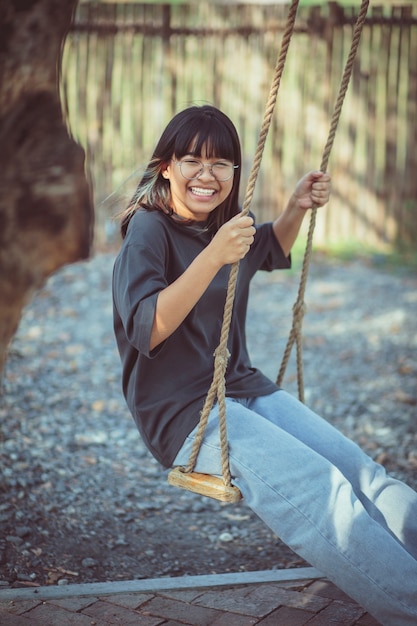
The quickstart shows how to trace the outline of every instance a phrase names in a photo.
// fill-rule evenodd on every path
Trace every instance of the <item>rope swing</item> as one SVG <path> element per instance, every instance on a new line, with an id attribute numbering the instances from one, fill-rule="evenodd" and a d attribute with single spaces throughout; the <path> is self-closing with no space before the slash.
<path id="1" fill-rule="evenodd" d="M 311 210 L 310 221 L 302 267 L 300 282 L 296 301 L 293 307 L 293 322 L 277 379 L 277 385 L 281 385 L 294 343 L 296 343 L 297 365 L 297 376 L 299 399 L 304 402 L 303 360 L 302 355 L 302 322 L 306 309 L 304 298 L 312 249 L 313 236 L 316 222 L 317 206 L 313 206 Z M 358 47 L 370 0 L 362 0 L 360 11 L 355 26 L 352 39 L 351 47 L 343 74 L 331 122 L 327 141 L 323 153 L 320 169 L 323 173 L 327 171 L 327 167 L 341 113 L 344 100 L 352 73 Z"/>
<path id="2" fill-rule="evenodd" d="M 226 418 L 226 369 L 229 356 L 227 345 L 231 320 L 239 266 L 239 261 L 232 265 L 230 272 L 219 344 L 214 355 L 214 370 L 213 379 L 204 403 L 195 439 L 187 466 L 174 468 L 168 475 L 169 484 L 197 493 L 227 502 L 236 502 L 242 497 L 238 488 L 232 485 L 229 463 Z M 299 0 L 292 0 L 289 10 L 280 50 L 266 107 L 257 147 L 243 203 L 241 215 L 248 214 L 275 105 L 289 46 L 294 29 Z M 313 235 L 316 221 L 317 205 L 311 209 L 310 223 L 299 288 L 297 299 L 293 307 L 293 323 L 276 383 L 281 384 L 294 342 L 297 347 L 298 388 L 300 400 L 304 402 L 302 351 L 302 322 L 305 310 L 304 297 L 311 255 Z M 217 397 L 219 412 L 219 429 L 221 450 L 222 478 L 215 476 L 193 472 L 204 436 L 208 418 Z M 322 172 L 326 172 L 328 162 L 348 85 L 353 69 L 354 61 L 367 12 L 369 0 L 363 0 L 354 30 L 351 48 L 343 75 L 320 168 Z"/>

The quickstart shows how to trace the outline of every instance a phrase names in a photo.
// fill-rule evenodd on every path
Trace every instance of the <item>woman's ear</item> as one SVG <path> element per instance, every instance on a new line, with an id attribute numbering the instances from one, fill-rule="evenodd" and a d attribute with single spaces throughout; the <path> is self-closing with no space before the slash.
<path id="1" fill-rule="evenodd" d="M 161 173 L 164 179 L 169 179 L 169 163 L 167 163 L 162 166 Z"/>

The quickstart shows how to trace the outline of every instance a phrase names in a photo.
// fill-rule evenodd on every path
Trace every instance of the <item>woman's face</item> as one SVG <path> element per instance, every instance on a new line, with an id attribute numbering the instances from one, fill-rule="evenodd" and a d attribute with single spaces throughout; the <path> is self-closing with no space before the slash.
<path id="1" fill-rule="evenodd" d="M 170 181 L 171 202 L 173 211 L 183 218 L 199 221 L 206 221 L 211 213 L 228 197 L 232 190 L 234 174 L 233 164 L 230 160 L 219 157 L 208 158 L 206 150 L 203 145 L 201 157 L 190 154 L 178 159 L 174 156 L 162 172 L 163 177 Z M 191 179 L 185 177 L 182 172 L 188 175 L 194 175 L 194 169 L 198 173 L 199 165 L 204 165 L 203 171 L 196 177 Z M 220 164 L 215 166 L 214 173 L 210 168 L 215 164 Z M 218 180 L 230 176 L 227 180 Z"/>

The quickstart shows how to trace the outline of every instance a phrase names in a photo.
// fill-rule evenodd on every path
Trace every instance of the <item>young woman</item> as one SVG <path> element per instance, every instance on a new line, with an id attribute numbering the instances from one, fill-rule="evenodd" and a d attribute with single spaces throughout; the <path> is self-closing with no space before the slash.
<path id="1" fill-rule="evenodd" d="M 306 174 L 298 183 L 284 212 L 272 223 L 255 225 L 252 216 L 240 216 L 238 202 L 241 161 L 240 143 L 234 126 L 228 117 L 212 106 L 190 107 L 173 118 L 161 136 L 136 193 L 122 217 L 123 244 L 116 260 L 113 279 L 115 332 L 122 362 L 124 395 L 144 441 L 157 460 L 166 467 L 187 464 L 200 414 L 213 374 L 213 353 L 218 345 L 230 265 L 240 260 L 229 342 L 230 357 L 226 376 L 228 433 L 231 475 L 247 503 L 291 549 L 312 564 L 386 626 L 417 625 L 417 494 L 406 485 L 387 476 L 384 469 L 330 425 L 251 366 L 245 339 L 245 321 L 250 281 L 257 271 L 289 268 L 289 254 L 308 208 L 326 203 L 330 192 L 330 175 L 315 171 Z M 195 471 L 221 475 L 217 412 L 217 405 L 213 406 Z"/>

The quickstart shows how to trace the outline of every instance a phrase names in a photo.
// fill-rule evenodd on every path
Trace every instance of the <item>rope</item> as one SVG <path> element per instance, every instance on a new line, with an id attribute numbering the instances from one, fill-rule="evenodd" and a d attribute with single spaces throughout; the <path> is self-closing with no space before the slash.
<path id="1" fill-rule="evenodd" d="M 199 424 L 187 467 L 183 470 L 188 473 L 193 471 L 201 445 L 210 412 L 217 396 L 219 411 L 219 422 L 222 469 L 223 480 L 227 486 L 231 486 L 227 436 L 225 400 L 226 396 L 225 381 L 226 368 L 229 355 L 227 344 L 239 266 L 238 262 L 232 265 L 230 272 L 219 345 L 214 354 L 214 371 L 213 380 L 207 395 L 201 414 Z M 292 0 L 282 41 L 281 48 L 265 110 L 263 122 L 242 208 L 242 215 L 248 214 L 274 109 L 287 54 L 293 32 L 299 0 Z M 317 206 L 313 206 L 297 300 L 293 308 L 294 313 L 293 324 L 283 360 L 278 380 L 282 378 L 295 340 L 297 347 L 297 366 L 299 374 L 299 391 L 303 397 L 303 378 L 301 329 L 305 308 L 304 297 L 312 246 L 312 242 L 316 218 Z M 332 147 L 344 99 L 352 72 L 361 33 L 370 0 L 362 0 L 361 8 L 354 31 L 351 49 L 343 76 L 330 128 L 329 136 L 324 150 L 320 170 L 325 172 Z"/>
<path id="2" fill-rule="evenodd" d="M 219 429 L 223 478 L 226 485 L 231 486 L 231 480 L 228 453 L 225 398 L 226 398 L 225 379 L 226 368 L 229 355 L 227 344 L 231 320 L 239 265 L 238 261 L 232 265 L 229 278 L 219 345 L 215 352 L 213 380 L 208 393 L 201 413 L 199 425 L 185 472 L 192 472 L 199 452 L 210 412 L 217 396 L 219 411 Z M 257 147 L 248 182 L 241 213 L 243 216 L 248 214 L 256 182 L 269 129 L 289 46 L 294 29 L 295 21 L 299 0 L 292 0 L 288 13 L 286 25 L 282 39 L 281 46 L 265 110 Z"/>
<path id="3" fill-rule="evenodd" d="M 302 323 L 306 308 L 304 297 L 311 257 L 313 236 L 316 222 L 317 206 L 314 206 L 311 211 L 310 221 L 305 252 L 303 261 L 299 288 L 296 301 L 293 307 L 293 322 L 277 379 L 277 383 L 280 387 L 282 382 L 294 342 L 296 343 L 297 368 L 297 378 L 299 399 L 304 403 L 304 390 L 302 344 Z M 323 152 L 320 170 L 326 172 L 329 159 L 336 133 L 344 100 L 352 73 L 358 47 L 370 0 L 362 0 L 361 6 L 354 29 L 350 51 L 348 57 L 341 81 L 340 87 L 331 122 L 327 141 Z"/>

